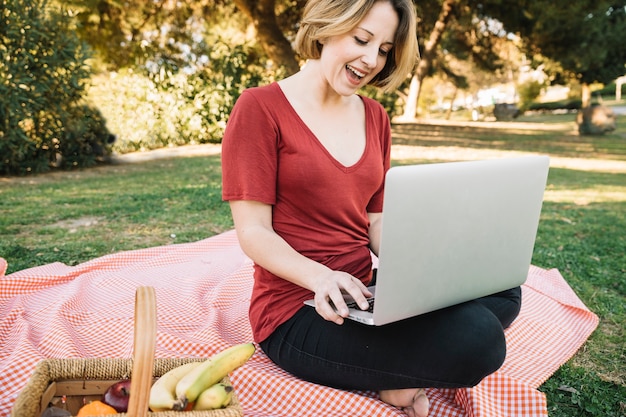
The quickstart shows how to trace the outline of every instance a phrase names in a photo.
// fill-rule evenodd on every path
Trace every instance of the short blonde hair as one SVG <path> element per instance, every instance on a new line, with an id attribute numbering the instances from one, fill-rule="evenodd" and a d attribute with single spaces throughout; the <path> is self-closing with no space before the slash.
<path id="1" fill-rule="evenodd" d="M 385 66 L 369 83 L 386 91 L 393 91 L 407 78 L 414 68 L 419 54 L 416 31 L 417 20 L 412 0 L 309 0 L 304 8 L 303 17 L 295 41 L 295 50 L 304 59 L 320 59 L 322 48 L 322 41 L 330 37 L 346 34 L 352 30 L 360 23 L 376 2 L 381 1 L 389 2 L 397 13 L 399 21 L 394 40 L 394 45 L 389 54 Z"/>

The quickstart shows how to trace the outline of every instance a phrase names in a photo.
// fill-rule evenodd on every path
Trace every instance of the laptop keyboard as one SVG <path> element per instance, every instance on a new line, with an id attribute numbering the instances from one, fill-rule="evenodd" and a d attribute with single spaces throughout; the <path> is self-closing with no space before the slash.
<path id="1" fill-rule="evenodd" d="M 374 300 L 376 300 L 372 297 L 373 298 L 367 298 L 367 299 L 369 306 L 367 310 L 363 310 L 361 311 L 364 311 L 373 312 L 374 304 Z M 360 306 L 355 302 L 357 301 L 353 301 L 347 303 L 348 308 L 352 308 L 354 309 L 361 310 Z"/>

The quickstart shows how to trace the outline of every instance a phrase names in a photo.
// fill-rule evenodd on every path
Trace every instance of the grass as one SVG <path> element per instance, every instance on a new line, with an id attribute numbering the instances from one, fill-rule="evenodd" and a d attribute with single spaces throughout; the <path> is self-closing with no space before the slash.
<path id="1" fill-rule="evenodd" d="M 152 161 L 141 164 L 110 166 L 75 172 L 49 174 L 31 178 L 11 178 L 0 182 L 0 253 L 9 263 L 9 272 L 57 261 L 72 265 L 109 253 L 146 247 L 198 240 L 226 230 L 232 227 L 229 208 L 221 202 L 220 162 L 218 157 L 186 158 Z"/>
<path id="2" fill-rule="evenodd" d="M 539 116 L 504 125 L 469 124 L 443 127 L 407 125 L 394 125 L 394 164 L 418 163 L 535 153 L 549 154 L 553 161 L 532 264 L 547 268 L 557 268 L 588 307 L 601 317 L 599 327 L 580 351 L 540 388 L 547 394 L 550 417 L 594 416 L 623 417 L 626 413 L 625 336 L 626 302 L 626 116 L 620 116 L 618 131 L 601 137 L 580 137 L 574 131 L 576 125 L 562 115 L 554 119 Z M 200 240 L 233 228 L 228 206 L 221 202 L 220 155 L 152 160 L 134 164 L 103 166 L 92 169 L 19 178 L 0 178 L 0 255 L 10 263 L 7 273 L 54 262 L 73 265 L 110 253 L 147 247 Z"/>

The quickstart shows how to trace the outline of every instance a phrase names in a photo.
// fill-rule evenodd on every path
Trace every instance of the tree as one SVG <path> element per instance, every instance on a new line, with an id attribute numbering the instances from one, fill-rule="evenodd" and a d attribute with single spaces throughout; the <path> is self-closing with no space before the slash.
<path id="1" fill-rule="evenodd" d="M 552 76 L 557 80 L 565 80 L 573 78 L 579 81 L 583 87 L 583 107 L 589 106 L 591 97 L 589 85 L 595 82 L 608 83 L 624 73 L 626 69 L 626 49 L 623 44 L 626 37 L 626 6 L 622 0 L 602 0 L 591 2 L 587 0 L 558 0 L 547 2 L 540 0 L 529 0 L 516 5 L 520 12 L 512 13 L 510 1 L 495 0 L 482 3 L 481 12 L 502 21 L 507 30 L 519 34 L 523 40 L 527 51 L 532 57 L 543 56 L 559 63 L 561 69 L 553 72 Z"/>
<path id="2" fill-rule="evenodd" d="M 95 153 L 102 153 L 109 139 L 104 123 L 99 114 L 81 103 L 84 86 L 92 73 L 86 64 L 89 54 L 87 46 L 76 36 L 69 16 L 51 6 L 47 0 L 0 0 L 0 113 L 0 174 L 23 174 L 48 170 L 61 154 L 64 158 L 62 163 L 77 166 L 94 162 Z"/>
<path id="3" fill-rule="evenodd" d="M 428 38 L 420 54 L 420 59 L 416 69 L 412 76 L 409 90 L 409 94 L 406 100 L 403 118 L 412 119 L 417 114 L 417 105 L 419 98 L 423 81 L 431 68 L 435 59 L 437 53 L 437 49 L 448 23 L 453 15 L 454 6 L 457 6 L 460 0 L 444 0 L 438 17 Z"/>
<path id="4" fill-rule="evenodd" d="M 226 22 L 244 34 L 249 25 L 255 28 L 257 41 L 277 68 L 283 67 L 289 73 L 295 72 L 300 68 L 288 37 L 294 33 L 305 0 L 156 0 L 129 0 L 123 3 L 115 0 L 66 0 L 64 4 L 75 9 L 77 18 L 80 22 L 79 35 L 91 45 L 104 65 L 110 69 L 139 66 L 156 57 L 183 65 L 190 54 L 198 43 L 198 38 L 212 26 L 219 26 Z M 182 54 L 181 48 L 188 52 Z"/>
<path id="5" fill-rule="evenodd" d="M 203 21 L 214 22 L 217 16 L 221 17 L 236 9 L 221 11 L 220 5 L 211 0 L 197 2 L 189 0 L 174 1 L 162 0 L 132 0 L 121 2 L 114 0 L 56 0 L 72 10 L 79 22 L 77 34 L 88 43 L 95 52 L 98 63 L 106 69 L 117 70 L 121 68 L 143 66 L 147 61 L 163 59 L 182 64 L 181 44 L 193 49 L 198 43 L 195 36 L 201 26 L 198 22 Z"/>
<path id="6" fill-rule="evenodd" d="M 278 23 L 275 0 L 233 0 L 237 7 L 246 14 L 253 24 L 256 30 L 258 39 L 269 58 L 277 65 L 285 68 L 287 74 L 292 74 L 298 71 L 300 67 L 290 43 L 283 33 L 283 30 L 293 31 L 294 27 L 280 29 Z M 298 11 L 303 7 L 304 1 L 300 0 L 296 2 L 295 6 Z"/>
<path id="7" fill-rule="evenodd" d="M 412 77 L 404 111 L 403 118 L 410 120 L 415 117 L 424 79 L 436 73 L 445 77 L 458 89 L 468 89 L 477 72 L 497 74 L 505 65 L 501 52 L 509 42 L 492 19 L 482 18 L 476 14 L 476 0 L 431 0 L 419 3 L 418 14 L 420 24 L 419 39 L 427 39 L 422 50 L 420 61 Z M 457 69 L 459 61 L 464 61 L 468 64 L 461 70 Z M 438 15 L 432 12 L 438 10 Z M 467 67 L 471 68 L 468 72 Z"/>
<path id="8" fill-rule="evenodd" d="M 244 33 L 247 25 L 254 28 L 256 41 L 275 68 L 282 67 L 287 75 L 297 72 L 299 68 L 299 61 L 291 45 L 306 0 L 189 0 L 167 1 L 128 0 L 124 5 L 114 0 L 66 0 L 78 10 L 77 15 L 82 24 L 80 33 L 99 53 L 100 57 L 112 68 L 142 65 L 147 61 L 168 61 L 177 65 L 185 64 L 176 57 L 186 58 L 175 47 L 182 45 L 193 48 L 195 44 L 193 33 L 203 32 L 189 23 L 205 19 L 205 28 L 227 21 Z M 447 30 L 448 22 L 457 17 L 456 46 L 447 48 L 454 54 L 461 50 L 460 34 L 475 33 L 466 0 L 424 0 L 417 5 L 420 22 L 418 36 L 427 41 L 422 50 L 422 57 L 411 84 L 405 114 L 414 115 L 422 81 L 435 69 L 450 73 L 449 69 L 437 64 L 437 58 L 442 53 L 439 45 Z M 463 39 L 465 51 L 471 52 L 467 56 L 477 55 L 474 40 L 467 36 Z M 462 76 L 451 77 L 462 82 Z"/>

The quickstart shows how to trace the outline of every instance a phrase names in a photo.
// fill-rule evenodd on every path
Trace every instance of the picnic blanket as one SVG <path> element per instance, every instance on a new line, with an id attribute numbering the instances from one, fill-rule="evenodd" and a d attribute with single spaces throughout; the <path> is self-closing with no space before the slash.
<path id="1" fill-rule="evenodd" d="M 132 358 L 134 303 L 135 291 L 138 286 L 153 286 L 156 292 L 158 322 L 156 356 L 165 358 L 182 357 L 206 357 L 230 345 L 253 340 L 247 316 L 252 282 L 252 263 L 241 251 L 235 233 L 230 231 L 201 241 L 123 252 L 105 256 L 72 267 L 58 262 L 5 275 L 7 263 L 0 257 L 0 416 L 9 415 L 15 399 L 39 361 L 45 358 L 98 357 Z M 444 417 L 479 416 L 547 416 L 545 395 L 536 389 L 575 353 L 597 326 L 598 319 L 579 299 L 556 270 L 547 270 L 532 266 L 523 289 L 523 306 L 520 316 L 506 332 L 508 355 L 501 369 L 472 389 L 428 389 L 432 416 Z M 268 417 L 345 416 L 403 416 L 403 412 L 380 401 L 375 392 L 338 390 L 305 382 L 282 371 L 258 349 L 250 361 L 230 375 L 246 416 Z"/>

